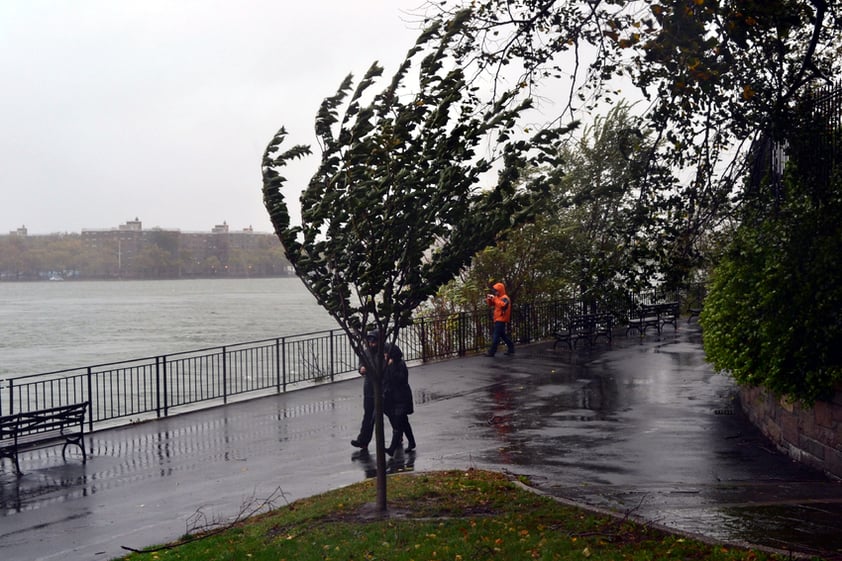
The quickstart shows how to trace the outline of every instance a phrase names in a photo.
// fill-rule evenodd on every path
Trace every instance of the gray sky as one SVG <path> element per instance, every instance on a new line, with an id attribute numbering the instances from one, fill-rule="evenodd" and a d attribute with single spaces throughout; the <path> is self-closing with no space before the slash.
<path id="1" fill-rule="evenodd" d="M 359 77 L 375 59 L 384 64 L 389 77 L 419 34 L 417 18 L 408 15 L 424 2 L 411 0 L 0 0 L 0 122 L 3 128 L 0 137 L 0 234 L 26 225 L 31 235 L 113 227 L 138 217 L 146 228 L 159 227 L 204 232 L 225 220 L 234 231 L 248 227 L 267 232 L 272 230 L 261 196 L 260 158 L 269 140 L 282 124 L 290 131 L 290 143 L 314 143 L 313 118 L 322 99 L 334 93 L 342 78 L 350 71 Z M 301 180 L 306 181 L 318 162 L 312 157 Z"/>

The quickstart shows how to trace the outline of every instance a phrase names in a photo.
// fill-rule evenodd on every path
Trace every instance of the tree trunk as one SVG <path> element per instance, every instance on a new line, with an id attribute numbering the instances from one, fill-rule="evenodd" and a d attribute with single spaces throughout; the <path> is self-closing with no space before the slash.
<path id="1" fill-rule="evenodd" d="M 384 426 L 382 387 L 382 371 L 373 380 L 375 396 L 375 435 L 376 469 L 376 504 L 378 512 L 384 514 L 388 511 L 387 500 L 387 489 Z"/>

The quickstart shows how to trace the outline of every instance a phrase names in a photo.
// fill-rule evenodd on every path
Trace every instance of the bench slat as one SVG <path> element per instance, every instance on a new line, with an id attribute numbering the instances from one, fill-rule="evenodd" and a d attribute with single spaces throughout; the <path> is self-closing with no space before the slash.
<path id="1" fill-rule="evenodd" d="M 79 446 L 82 452 L 83 463 L 87 462 L 84 441 L 84 419 L 90 402 L 83 403 L 67 405 L 20 413 L 0 417 L 0 458 L 7 457 L 13 461 L 18 476 L 23 476 L 19 464 L 18 455 L 20 451 L 46 445 L 53 441 L 59 442 L 63 441 L 62 456 L 66 461 L 66 447 L 71 444 Z"/>
<path id="2" fill-rule="evenodd" d="M 676 330 L 679 314 L 679 302 L 665 302 L 656 304 L 646 304 L 642 305 L 631 314 L 626 332 L 626 336 L 633 330 L 637 330 L 642 338 L 648 328 L 655 328 L 658 334 L 660 335 L 664 326 L 670 323 Z"/>

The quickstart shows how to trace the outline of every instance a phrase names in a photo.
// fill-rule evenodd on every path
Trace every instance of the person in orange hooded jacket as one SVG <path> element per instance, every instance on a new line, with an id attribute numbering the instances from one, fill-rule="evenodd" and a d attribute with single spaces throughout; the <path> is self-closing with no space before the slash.
<path id="1" fill-rule="evenodd" d="M 498 282 L 492 286 L 494 294 L 487 294 L 486 299 L 487 304 L 493 307 L 493 324 L 492 343 L 490 349 L 486 352 L 486 356 L 494 356 L 500 341 L 504 342 L 507 346 L 506 355 L 513 355 L 515 351 L 514 344 L 506 334 L 507 326 L 511 318 L 512 305 L 503 283 Z"/>

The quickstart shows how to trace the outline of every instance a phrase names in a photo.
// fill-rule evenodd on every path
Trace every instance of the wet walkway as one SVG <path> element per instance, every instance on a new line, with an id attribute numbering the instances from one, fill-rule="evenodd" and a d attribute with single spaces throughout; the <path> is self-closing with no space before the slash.
<path id="1" fill-rule="evenodd" d="M 623 512 L 675 529 L 733 543 L 746 543 L 842 558 L 842 486 L 779 455 L 737 411 L 730 379 L 713 373 L 703 360 L 697 326 L 681 324 L 676 334 L 668 326 L 662 336 L 616 338 L 613 345 L 572 352 L 542 344 L 519 348 L 516 357 L 470 357 L 411 368 L 410 375 L 417 408 L 412 418 L 419 450 L 396 456 L 391 468 L 421 471 L 478 467 L 526 475 L 538 489 L 582 504 Z M 76 457 L 64 464 L 59 446 L 21 457 L 25 477 L 15 478 L 8 460 L 0 466 L 0 557 L 5 561 L 110 559 L 125 553 L 121 546 L 138 548 L 173 540 L 198 525 L 230 520 L 248 505 L 270 497 L 279 505 L 362 480 L 373 473 L 373 459 L 353 450 L 348 443 L 359 427 L 362 383 L 357 379 L 97 433 L 89 437 L 92 455 L 84 466 Z"/>

